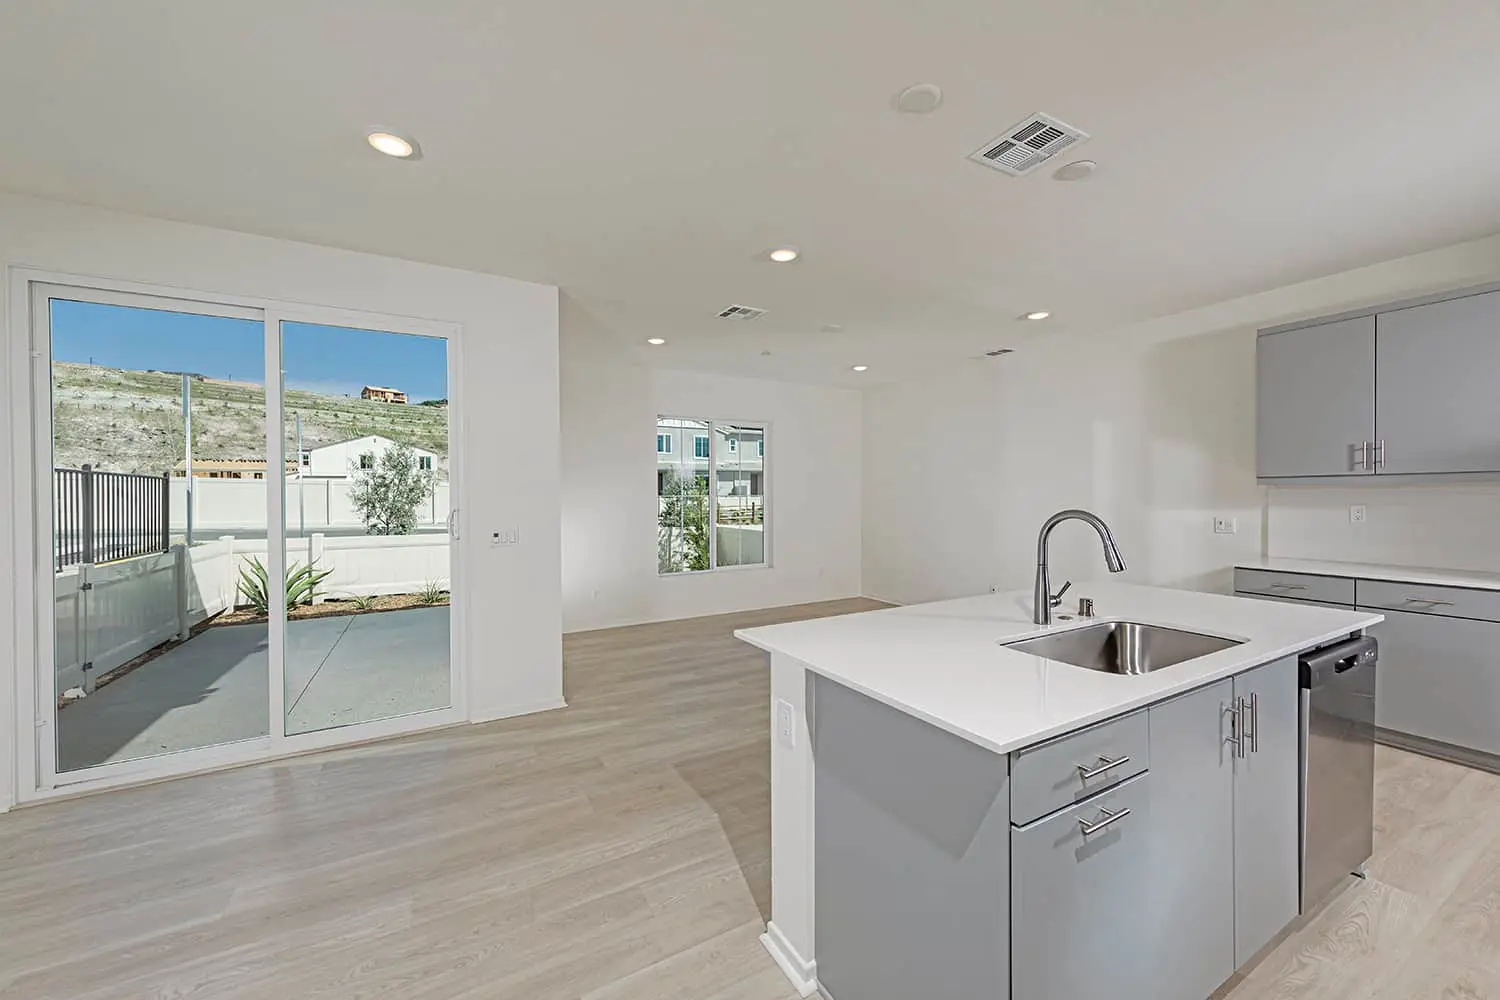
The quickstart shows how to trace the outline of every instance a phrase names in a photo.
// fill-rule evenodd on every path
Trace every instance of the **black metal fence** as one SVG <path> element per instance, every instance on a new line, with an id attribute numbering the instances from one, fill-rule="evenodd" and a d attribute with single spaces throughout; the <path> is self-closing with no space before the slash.
<path id="1" fill-rule="evenodd" d="M 86 464 L 80 469 L 54 469 L 54 526 L 57 570 L 80 563 L 97 564 L 165 552 L 170 548 L 170 473 L 159 476 L 99 471 Z"/>

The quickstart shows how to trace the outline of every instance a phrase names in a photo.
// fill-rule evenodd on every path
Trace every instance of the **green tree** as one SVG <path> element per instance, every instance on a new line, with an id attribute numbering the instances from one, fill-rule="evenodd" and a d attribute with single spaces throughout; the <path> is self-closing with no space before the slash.
<path id="1" fill-rule="evenodd" d="M 432 471 L 419 469 L 414 448 L 404 444 L 394 444 L 373 460 L 371 468 L 356 471 L 350 493 L 350 501 L 372 535 L 403 535 L 412 533 L 416 526 L 416 509 L 433 492 L 435 477 Z"/>
<path id="2" fill-rule="evenodd" d="M 708 479 L 701 477 L 683 477 L 670 470 L 665 470 L 659 497 L 659 539 L 658 544 L 659 572 L 667 573 L 688 570 L 706 570 L 710 568 Z"/>

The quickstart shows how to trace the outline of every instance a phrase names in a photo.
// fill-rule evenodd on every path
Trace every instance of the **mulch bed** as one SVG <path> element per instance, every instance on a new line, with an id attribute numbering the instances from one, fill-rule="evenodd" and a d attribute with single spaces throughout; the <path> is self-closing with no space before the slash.
<path id="1" fill-rule="evenodd" d="M 419 595 L 406 594 L 369 597 L 369 608 L 359 608 L 353 600 L 330 600 L 314 605 L 299 605 L 288 612 L 288 620 L 357 615 L 429 607 L 442 607 L 450 604 L 446 592 L 441 600 L 430 604 L 423 601 Z M 211 620 L 214 626 L 266 623 L 269 618 L 246 606 L 230 612 L 226 612 Z"/>

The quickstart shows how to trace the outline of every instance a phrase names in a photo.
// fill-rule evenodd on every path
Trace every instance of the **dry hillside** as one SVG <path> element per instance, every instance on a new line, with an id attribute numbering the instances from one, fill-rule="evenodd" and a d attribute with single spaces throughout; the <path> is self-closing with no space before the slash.
<path id="1" fill-rule="evenodd" d="M 182 461 L 181 377 L 158 372 L 134 371 L 60 362 L 53 365 L 55 461 L 57 466 L 77 468 L 85 462 L 108 470 L 160 474 Z M 441 468 L 447 468 L 447 407 L 389 404 L 289 389 L 284 397 L 289 455 L 295 439 L 293 412 L 301 414 L 304 449 L 373 434 L 426 449 L 441 456 Z M 256 385 L 201 379 L 192 383 L 193 453 L 199 459 L 265 459 L 265 389 Z"/>

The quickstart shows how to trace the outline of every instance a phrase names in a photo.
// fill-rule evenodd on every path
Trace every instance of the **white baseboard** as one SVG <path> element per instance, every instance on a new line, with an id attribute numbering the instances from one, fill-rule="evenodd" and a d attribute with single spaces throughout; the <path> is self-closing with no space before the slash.
<path id="1" fill-rule="evenodd" d="M 760 941 L 801 997 L 806 998 L 818 991 L 815 963 L 803 959 L 789 942 L 774 922 L 768 922 L 766 932 L 760 936 Z"/>
<path id="2" fill-rule="evenodd" d="M 876 601 L 898 607 L 902 606 L 903 602 L 897 601 L 867 592 L 862 592 L 860 596 L 866 599 Z"/>
<path id="3" fill-rule="evenodd" d="M 474 724 L 480 724 L 548 711 L 566 708 L 568 703 L 562 698 L 557 698 L 531 704 L 507 707 L 498 713 L 492 715 L 474 716 L 470 721 Z"/>

